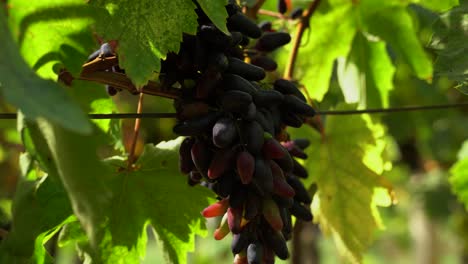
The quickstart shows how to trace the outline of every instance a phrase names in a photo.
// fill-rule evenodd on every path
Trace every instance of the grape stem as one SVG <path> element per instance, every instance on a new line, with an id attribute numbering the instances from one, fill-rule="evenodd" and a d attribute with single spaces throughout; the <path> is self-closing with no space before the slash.
<path id="1" fill-rule="evenodd" d="M 291 20 L 290 18 L 280 13 L 268 10 L 260 9 L 259 11 L 258 9 L 258 14 L 263 15 L 264 15 L 280 19 Z"/>
<path id="2" fill-rule="evenodd" d="M 134 130 L 130 149 L 128 159 L 127 169 L 130 170 L 132 167 L 134 163 L 135 159 L 135 151 L 140 129 L 141 119 L 139 117 L 135 119 Z M 141 114 L 142 113 L 144 92 L 142 94 L 140 91 L 137 109 L 137 114 Z"/>
<path id="3" fill-rule="evenodd" d="M 258 14 L 260 9 L 265 2 L 267 0 L 258 0 L 253 6 L 244 10 L 247 16 L 255 20 L 257 19 L 257 14 Z"/>
<path id="4" fill-rule="evenodd" d="M 304 12 L 298 24 L 298 28 L 296 32 L 295 36 L 293 40 L 293 45 L 283 77 L 288 80 L 293 79 L 293 74 L 299 49 L 304 31 L 309 28 L 309 22 L 312 15 L 318 7 L 320 3 L 320 0 L 314 0 Z"/>
<path id="5" fill-rule="evenodd" d="M 135 86 L 128 77 L 124 74 L 116 72 L 106 71 L 114 66 L 118 66 L 118 59 L 115 57 L 97 58 L 90 62 L 86 63 L 82 66 L 82 70 L 79 77 L 75 78 L 70 72 L 63 70 L 59 73 L 59 80 L 67 85 L 71 85 L 71 82 L 75 79 L 95 82 L 112 86 L 118 88 L 127 90 L 133 94 L 137 94 L 141 93 L 163 97 L 172 99 L 176 99 L 180 97 L 180 90 L 172 87 L 165 87 L 158 83 L 153 81 L 149 81 L 148 84 L 144 86 L 139 90 Z"/>

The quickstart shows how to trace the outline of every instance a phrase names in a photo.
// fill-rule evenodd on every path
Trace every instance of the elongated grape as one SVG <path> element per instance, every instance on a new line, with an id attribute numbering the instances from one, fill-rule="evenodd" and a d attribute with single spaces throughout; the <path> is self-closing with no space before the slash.
<path id="1" fill-rule="evenodd" d="M 284 172 L 290 172 L 293 170 L 294 166 L 293 160 L 291 156 L 290 156 L 288 152 L 286 156 L 286 154 L 281 158 L 273 160 L 282 168 Z"/>
<path id="2" fill-rule="evenodd" d="M 315 110 L 309 105 L 300 100 L 299 98 L 293 95 L 285 95 L 283 102 L 285 106 L 287 109 L 292 111 L 297 114 L 312 117 L 315 115 Z"/>
<path id="3" fill-rule="evenodd" d="M 280 211 L 281 218 L 284 224 L 284 226 L 282 230 L 281 230 L 283 235 L 286 240 L 289 240 L 291 237 L 292 231 L 293 231 L 291 214 L 287 208 L 281 208 Z"/>
<path id="4" fill-rule="evenodd" d="M 266 243 L 274 252 L 280 259 L 284 260 L 288 258 L 289 257 L 289 253 L 287 247 L 286 242 L 281 232 L 273 230 L 274 229 L 268 228 L 264 228 L 263 231 L 263 237 Z"/>
<path id="5" fill-rule="evenodd" d="M 237 169 L 240 179 L 243 184 L 249 184 L 251 181 L 254 173 L 255 165 L 255 161 L 253 156 L 247 151 L 243 151 L 238 154 L 236 162 Z"/>
<path id="6" fill-rule="evenodd" d="M 295 145 L 294 141 L 287 141 L 281 143 L 287 150 L 292 156 L 303 159 L 307 159 L 307 155 L 302 149 Z"/>
<path id="7" fill-rule="evenodd" d="M 256 90 L 257 90 L 249 81 L 242 77 L 238 75 L 234 74 L 224 74 L 223 79 L 223 86 L 225 90 L 237 90 L 245 92 L 251 95 L 255 94 Z"/>
<path id="8" fill-rule="evenodd" d="M 293 203 L 294 203 L 294 199 L 290 197 L 281 196 L 274 194 L 273 196 L 272 194 L 272 199 L 277 203 L 279 207 L 285 208 L 289 208 L 292 207 Z"/>
<path id="9" fill-rule="evenodd" d="M 234 14 L 228 18 L 227 23 L 228 29 L 232 30 L 233 31 L 239 31 L 248 36 L 252 38 L 258 38 L 262 35 L 262 31 L 261 30 L 253 21 L 243 14 L 239 12 Z"/>
<path id="10" fill-rule="evenodd" d="M 280 159 L 289 154 L 285 148 L 275 139 L 274 138 L 270 138 L 265 140 L 263 145 L 262 148 L 262 152 L 265 158 L 270 159 Z"/>
<path id="11" fill-rule="evenodd" d="M 248 121 L 254 121 L 256 114 L 257 110 L 256 106 L 253 102 L 249 104 L 247 108 L 243 110 L 240 114 L 242 119 Z"/>
<path id="12" fill-rule="evenodd" d="M 274 60 L 267 56 L 263 55 L 259 55 L 252 58 L 251 62 L 252 64 L 262 68 L 266 71 L 274 71 L 276 70 L 278 66 L 276 62 Z"/>
<path id="13" fill-rule="evenodd" d="M 221 216 L 225 214 L 227 210 L 229 204 L 228 199 L 223 199 L 207 207 L 202 211 L 202 215 L 206 218 Z"/>
<path id="14" fill-rule="evenodd" d="M 245 62 L 241 60 L 236 58 L 231 57 L 227 59 L 229 60 L 229 65 L 227 71 L 230 73 L 236 74 L 248 80 L 254 81 L 258 81 L 264 79 L 266 75 L 264 70 L 260 67 L 251 64 L 245 63 Z"/>
<path id="15" fill-rule="evenodd" d="M 296 200 L 293 205 L 289 210 L 291 214 L 304 221 L 312 221 L 313 217 L 310 211 L 310 208 L 306 208 L 298 202 Z"/>
<path id="16" fill-rule="evenodd" d="M 242 210 L 241 208 L 237 208 L 229 207 L 227 211 L 228 217 L 228 222 L 229 228 L 233 234 L 239 234 L 241 231 Z"/>
<path id="17" fill-rule="evenodd" d="M 207 145 L 203 141 L 197 140 L 193 145 L 191 149 L 191 154 L 192 160 L 195 166 L 199 172 L 203 175 L 207 175 L 207 171 L 212 157 L 212 154 Z"/>
<path id="18" fill-rule="evenodd" d="M 274 134 L 274 130 L 273 126 L 270 121 L 266 118 L 262 110 L 256 112 L 254 120 L 259 123 L 266 133 L 267 132 L 271 134 Z"/>
<path id="19" fill-rule="evenodd" d="M 179 170 L 184 174 L 188 174 L 195 167 L 191 156 L 191 149 L 195 141 L 194 138 L 185 138 L 183 142 L 181 144 L 179 150 Z"/>
<path id="20" fill-rule="evenodd" d="M 295 84 L 290 81 L 283 79 L 279 79 L 274 82 L 274 89 L 286 95 L 287 94 L 292 94 L 302 100 L 300 101 L 306 102 L 306 98 L 305 97 L 300 91 Z"/>
<path id="21" fill-rule="evenodd" d="M 258 26 L 262 31 L 271 31 L 272 29 L 272 22 L 270 21 L 263 21 L 259 23 Z"/>
<path id="22" fill-rule="evenodd" d="M 212 138 L 214 145 L 215 145 L 220 148 L 225 148 L 231 145 L 237 137 L 237 132 L 235 122 L 233 119 L 229 118 L 222 118 L 217 121 L 213 127 L 212 132 Z"/>
<path id="23" fill-rule="evenodd" d="M 269 165 L 266 161 L 258 157 L 255 161 L 255 167 L 254 178 L 253 180 L 259 189 L 265 194 L 271 193 L 273 190 L 273 178 L 270 166 Z"/>
<path id="24" fill-rule="evenodd" d="M 291 37 L 288 33 L 284 32 L 265 32 L 258 40 L 255 47 L 260 51 L 269 52 L 273 51 L 278 48 L 289 43 L 291 41 Z"/>
<path id="25" fill-rule="evenodd" d="M 292 173 L 296 176 L 302 178 L 308 178 L 308 173 L 306 169 L 298 162 L 295 160 L 293 160 L 294 166 Z"/>
<path id="26" fill-rule="evenodd" d="M 234 234 L 233 237 L 233 239 L 231 245 L 231 250 L 233 254 L 238 254 L 248 246 L 249 239 L 248 232 L 245 232 L 245 231 L 238 234 Z"/>
<path id="27" fill-rule="evenodd" d="M 274 230 L 279 231 L 283 228 L 283 221 L 282 221 L 278 206 L 277 205 L 273 200 L 269 199 L 265 199 L 263 202 L 263 210 L 262 212 L 265 219 Z"/>
<path id="28" fill-rule="evenodd" d="M 303 13 L 303 9 L 299 7 L 294 9 L 291 12 L 290 17 L 293 19 L 297 19 L 301 18 Z"/>
<path id="29" fill-rule="evenodd" d="M 283 102 L 284 96 L 280 92 L 273 90 L 258 90 L 253 96 L 253 100 L 257 106 L 269 107 L 277 105 Z"/>
<path id="30" fill-rule="evenodd" d="M 308 204 L 312 201 L 310 196 L 302 183 L 299 179 L 291 175 L 290 174 L 287 178 L 287 181 L 290 186 L 294 189 L 296 194 L 294 198 L 298 201 L 301 202 Z"/>
<path id="31" fill-rule="evenodd" d="M 281 119 L 286 125 L 297 128 L 301 127 L 305 120 L 294 113 L 287 111 L 289 112 L 283 112 L 282 116 L 281 114 Z"/>
<path id="32" fill-rule="evenodd" d="M 276 165 L 277 166 L 271 166 L 273 173 L 273 192 L 278 195 L 285 197 L 293 197 L 295 196 L 295 192 L 294 190 L 279 173 L 275 173 L 279 167 L 276 163 L 272 163 Z"/>
<path id="33" fill-rule="evenodd" d="M 243 125 L 243 139 L 247 149 L 249 152 L 255 155 L 261 153 L 262 147 L 264 143 L 264 131 L 262 127 L 255 121 L 251 121 L 253 122 L 244 122 Z"/>
<path id="34" fill-rule="evenodd" d="M 257 242 L 248 244 L 247 253 L 248 264 L 260 264 L 262 263 L 263 253 L 263 248 L 262 244 L 257 241 Z"/>
<path id="35" fill-rule="evenodd" d="M 246 220 L 250 220 L 254 219 L 257 215 L 261 207 L 261 202 L 259 197 L 255 194 L 251 192 L 250 191 L 247 195 L 245 207 L 244 212 L 244 217 Z"/>
<path id="36" fill-rule="evenodd" d="M 298 139 L 294 139 L 293 141 L 295 145 L 302 149 L 303 149 L 307 148 L 310 144 L 310 140 L 309 140 L 305 138 L 300 138 Z"/>
<path id="37" fill-rule="evenodd" d="M 233 90 L 225 92 L 221 99 L 221 104 L 224 110 L 228 112 L 240 113 L 244 111 L 249 105 L 252 101 L 252 97 L 247 93 L 241 91 Z"/>
<path id="38" fill-rule="evenodd" d="M 234 166 L 233 162 L 234 162 L 236 155 L 235 157 L 236 151 L 233 149 L 229 148 L 227 149 L 223 149 L 216 152 L 212 160 L 208 169 L 207 176 L 211 179 L 215 179 L 219 177 L 225 173 L 227 171 L 231 170 Z"/>
<path id="39" fill-rule="evenodd" d="M 286 0 L 277 0 L 277 8 L 279 13 L 284 14 L 286 13 L 287 9 L 287 7 Z"/>
<path id="40" fill-rule="evenodd" d="M 226 235 L 230 233 L 230 231 L 228 221 L 228 215 L 229 214 L 225 213 L 220 223 L 219 227 L 215 230 L 214 234 L 214 238 L 217 240 L 219 240 L 223 239 Z"/>

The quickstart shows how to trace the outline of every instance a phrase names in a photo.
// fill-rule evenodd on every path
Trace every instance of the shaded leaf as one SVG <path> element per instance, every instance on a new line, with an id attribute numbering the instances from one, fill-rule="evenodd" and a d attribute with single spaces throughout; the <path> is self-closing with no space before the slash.
<path id="1" fill-rule="evenodd" d="M 387 192 L 387 200 L 382 197 L 381 187 L 388 187 L 379 174 L 390 164 L 382 158 L 382 153 L 385 146 L 384 131 L 381 125 L 373 123 L 369 118 L 363 115 L 354 116 L 331 116 L 327 118 L 325 126 L 325 135 L 322 140 L 312 129 L 305 127 L 295 130 L 290 134 L 295 137 L 307 137 L 311 139 L 314 147 L 307 151 L 311 158 L 306 161 L 305 165 L 313 179 L 307 182 L 308 186 L 313 182 L 317 183 L 318 191 L 312 205 L 315 219 L 320 225 L 324 232 L 331 234 L 341 252 L 351 261 L 356 263 L 361 261 L 362 255 L 372 242 L 375 230 L 381 225 L 377 205 L 389 204 L 381 201 L 389 201 Z M 340 105 L 337 110 L 350 109 L 350 107 Z"/>
<path id="2" fill-rule="evenodd" d="M 171 141 L 163 142 L 156 145 L 146 145 L 143 153 L 135 165 L 140 169 L 133 172 L 122 171 L 116 175 L 111 185 L 115 194 L 114 200 L 111 206 L 110 232 L 112 236 L 112 246 L 123 245 L 128 248 L 138 240 L 138 235 L 144 233 L 143 227 L 147 221 L 154 229 L 158 239 L 162 244 L 171 263 L 187 263 L 186 253 L 194 249 L 194 234 L 205 235 L 204 219 L 200 213 L 202 208 L 209 204 L 208 198 L 213 196 L 208 190 L 201 187 L 189 187 L 186 183 L 186 178 L 178 172 L 177 150 L 183 138 Z M 116 170 L 127 165 L 122 158 L 112 158 L 106 162 Z"/>
<path id="3" fill-rule="evenodd" d="M 174 0 L 170 1 L 160 0 L 127 1 L 121 0 L 113 0 L 109 1 L 99 0 L 91 0 L 90 4 L 98 7 L 107 9 L 109 14 L 100 16 L 97 25 L 97 29 L 98 33 L 108 40 L 118 40 L 119 66 L 124 69 L 135 85 L 140 87 L 146 84 L 155 71 L 159 71 L 161 64 L 160 60 L 165 58 L 167 53 L 172 51 L 178 53 L 182 39 L 182 33 L 186 33 L 195 34 L 197 29 L 197 16 L 194 10 L 195 6 L 192 1 L 182 0 Z"/>
<path id="4" fill-rule="evenodd" d="M 458 5 L 460 1 L 456 0 L 418 0 L 412 2 L 418 3 L 423 6 L 429 9 L 436 11 L 445 11 Z"/>
<path id="5" fill-rule="evenodd" d="M 177 149 L 182 139 L 161 143 L 156 146 L 148 145 L 132 171 L 128 171 L 125 157 L 113 157 L 103 164 L 96 155 L 100 137 L 84 136 L 71 133 L 42 121 L 41 127 L 50 147 L 62 179 L 70 197 L 75 214 L 81 223 L 89 239 L 94 260 L 109 263 L 128 263 L 139 262 L 146 252 L 146 227 L 149 223 L 155 230 L 158 238 L 162 243 L 170 261 L 174 263 L 186 263 L 186 252 L 194 248 L 194 234 L 204 234 L 204 220 L 199 212 L 208 204 L 209 191 L 200 187 L 194 188 L 187 186 L 185 177 L 178 172 L 177 157 Z M 180 199 L 182 194 L 188 199 Z"/>
<path id="6" fill-rule="evenodd" d="M 213 23 L 215 25 L 222 31 L 227 34 L 229 34 L 229 32 L 226 26 L 226 22 L 228 15 L 226 10 L 225 7 L 229 1 L 225 0 L 212 1 L 208 0 L 199 0 L 197 1 L 202 8 L 204 12 L 210 19 Z"/>
<path id="7" fill-rule="evenodd" d="M 430 46 L 436 50 L 439 55 L 435 64 L 435 72 L 437 76 L 445 76 L 455 81 L 459 82 L 458 89 L 463 93 L 468 94 L 468 10 L 468 2 L 464 1 L 461 5 L 441 15 L 439 20 L 434 23 L 434 34 L 431 41 Z"/>
<path id="8" fill-rule="evenodd" d="M 395 6 L 379 10 L 376 12 L 370 13 L 363 17 L 364 22 L 367 26 L 367 28 L 371 34 L 375 35 L 387 42 L 405 62 L 409 64 L 414 72 L 420 79 L 431 80 L 432 76 L 432 63 L 429 58 L 425 53 L 421 44 L 416 34 L 410 15 L 405 7 Z"/>
<path id="9" fill-rule="evenodd" d="M 73 101 L 62 87 L 56 83 L 52 81 L 39 78 L 26 64 L 18 52 L 18 48 L 14 42 L 7 27 L 4 10 L 0 9 L 0 43 L 2 43 L 2 52 L 0 52 L 0 89 L 8 102 L 18 107 L 27 117 L 31 118 L 44 117 L 59 124 L 64 127 L 82 133 L 91 133 L 91 126 L 86 116 L 77 104 Z"/>
<path id="10" fill-rule="evenodd" d="M 52 263 L 52 258 L 45 250 L 44 245 L 61 227 L 69 221 L 72 212 L 68 198 L 61 184 L 47 176 L 34 181 L 26 180 L 19 185 L 13 201 L 13 222 L 12 229 L 6 238 L 0 245 L 0 263 Z M 35 174 L 35 171 L 30 172 Z"/>

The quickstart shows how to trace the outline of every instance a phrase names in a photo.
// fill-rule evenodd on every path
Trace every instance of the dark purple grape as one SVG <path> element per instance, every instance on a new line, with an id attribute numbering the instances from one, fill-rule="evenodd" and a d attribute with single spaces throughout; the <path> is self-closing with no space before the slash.
<path id="1" fill-rule="evenodd" d="M 278 1 L 277 4 L 277 8 L 279 13 L 284 14 L 287 12 L 287 7 L 286 0 L 276 0 Z"/>
<path id="2" fill-rule="evenodd" d="M 262 31 L 271 31 L 272 29 L 272 25 L 271 21 L 263 21 L 259 23 L 258 26 Z"/>
<path id="3" fill-rule="evenodd" d="M 109 95 L 112 96 L 116 95 L 118 92 L 117 88 L 114 87 L 109 85 L 106 85 L 106 90 Z"/>
<path id="4" fill-rule="evenodd" d="M 259 38 L 255 46 L 259 51 L 270 52 L 282 46 L 287 44 L 291 41 L 291 37 L 289 33 L 283 32 L 266 32 L 261 36 L 263 37 Z"/>
<path id="5" fill-rule="evenodd" d="M 278 66 L 276 62 L 274 60 L 267 56 L 261 55 L 257 56 L 255 56 L 251 61 L 252 64 L 258 66 L 262 68 L 266 71 L 272 71 L 276 70 Z"/>
<path id="6" fill-rule="evenodd" d="M 214 145 L 215 145 L 220 148 L 224 148 L 231 145 L 233 142 L 237 137 L 237 132 L 236 125 L 234 120 L 230 118 L 222 118 L 217 121 L 213 127 L 212 132 L 212 137 Z"/>
<path id="7" fill-rule="evenodd" d="M 227 21 L 227 26 L 229 30 L 234 31 L 239 31 L 251 38 L 259 38 L 262 34 L 262 32 L 260 28 L 249 18 L 243 14 L 239 12 L 238 12 L 229 17 Z"/>
<path id="8" fill-rule="evenodd" d="M 297 19 L 301 18 L 303 13 L 303 9 L 299 7 L 296 8 L 292 10 L 290 15 L 291 19 Z"/>
<path id="9" fill-rule="evenodd" d="M 236 58 L 231 57 L 227 59 L 229 60 L 229 65 L 227 71 L 230 73 L 236 74 L 248 80 L 254 81 L 258 81 L 264 79 L 266 75 L 264 70 L 260 67 L 251 64 L 245 63 L 245 62 L 241 60 Z"/>

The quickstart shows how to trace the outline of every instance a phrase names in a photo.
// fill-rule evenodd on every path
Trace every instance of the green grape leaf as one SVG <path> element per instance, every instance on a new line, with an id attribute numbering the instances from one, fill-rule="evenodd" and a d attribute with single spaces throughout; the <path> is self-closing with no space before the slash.
<path id="1" fill-rule="evenodd" d="M 355 37 L 351 50 L 347 57 L 339 59 L 337 70 L 339 83 L 347 103 L 359 103 L 360 107 L 364 108 L 368 107 L 372 108 L 384 107 L 388 107 L 389 98 L 389 94 L 393 87 L 393 77 L 395 72 L 395 68 L 392 63 L 388 55 L 385 44 L 380 41 L 373 41 L 368 39 L 359 32 Z"/>
<path id="2" fill-rule="evenodd" d="M 460 201 L 464 204 L 468 211 L 468 140 L 466 140 L 463 145 L 459 152 L 458 157 L 458 161 L 454 164 L 450 170 L 451 175 L 449 179 L 450 185 L 451 183 L 452 190 L 456 195 Z"/>
<path id="3" fill-rule="evenodd" d="M 182 0 L 174 0 L 170 1 L 162 0 L 151 0 L 133 1 L 113 0 L 109 1 L 99 0 L 91 0 L 90 4 L 100 8 L 106 8 L 109 14 L 100 16 L 97 23 L 97 29 L 98 33 L 108 40 L 118 40 L 119 67 L 125 69 L 126 73 L 137 87 L 145 85 L 150 79 L 155 71 L 159 71 L 161 66 L 161 59 L 165 58 L 168 52 L 178 52 L 182 38 L 182 33 L 195 34 L 197 29 L 197 16 L 195 12 L 195 6 L 192 1 Z"/>
<path id="4" fill-rule="evenodd" d="M 416 34 L 411 17 L 405 7 L 401 6 L 390 6 L 390 7 L 372 11 L 368 10 L 362 17 L 363 23 L 371 34 L 377 36 L 388 43 L 406 63 L 408 63 L 419 79 L 432 80 L 432 62 L 426 54 Z M 364 5 L 362 9 L 364 11 Z"/>
<path id="5" fill-rule="evenodd" d="M 186 253 L 194 249 L 194 234 L 205 235 L 204 220 L 200 213 L 203 208 L 209 204 L 208 197 L 212 196 L 208 190 L 200 187 L 191 187 L 187 186 L 185 177 L 178 172 L 178 158 L 177 150 L 183 138 L 155 145 L 146 145 L 143 153 L 136 164 L 137 170 L 132 172 L 124 171 L 117 173 L 115 179 L 111 185 L 115 193 L 114 201 L 110 206 L 110 210 L 113 217 L 110 221 L 110 232 L 112 236 L 112 246 L 123 245 L 128 248 L 138 240 L 138 236 L 145 232 L 143 228 L 147 222 L 154 228 L 158 239 L 161 243 L 171 263 L 187 263 Z M 108 164 L 116 171 L 127 165 L 123 159 L 118 157 L 107 160 Z M 113 251 L 113 256 L 118 258 L 118 252 Z"/>
<path id="6" fill-rule="evenodd" d="M 226 10 L 225 7 L 229 1 L 225 0 L 212 1 L 210 0 L 198 0 L 198 3 L 201 7 L 204 12 L 217 27 L 226 34 L 230 34 L 226 26 L 226 22 L 228 15 Z"/>
<path id="7" fill-rule="evenodd" d="M 310 157 L 316 157 L 308 159 L 304 163 L 312 179 L 308 180 L 307 185 L 314 181 L 317 185 L 318 191 L 314 198 L 312 206 L 315 220 L 319 223 L 324 232 L 332 235 L 341 253 L 356 264 L 362 260 L 362 255 L 372 242 L 375 230 L 382 225 L 376 205 L 388 205 L 389 195 L 379 190 L 388 186 L 384 179 L 379 175 L 391 164 L 381 156 L 385 145 L 383 127 L 377 123 L 372 122 L 368 116 L 360 115 L 353 116 L 333 116 L 327 117 L 324 130 L 325 134 L 323 138 L 319 137 L 311 128 L 307 127 L 290 131 L 293 138 L 308 137 L 312 142 L 311 146 L 307 151 Z M 350 110 L 349 106 L 339 105 L 336 110 Z"/>
<path id="8" fill-rule="evenodd" d="M 200 187 L 194 188 L 187 186 L 185 177 L 179 174 L 177 164 L 178 156 L 177 149 L 182 139 L 161 143 L 156 146 L 148 145 L 133 169 L 129 171 L 124 157 L 115 157 L 101 163 L 96 153 L 101 136 L 84 136 L 67 131 L 41 120 L 40 126 L 50 148 L 61 178 L 70 197 L 74 212 L 88 236 L 95 260 L 107 263 L 138 263 L 146 251 L 146 227 L 149 223 L 154 229 L 170 261 L 174 263 L 186 263 L 186 252 L 194 248 L 194 234 L 205 235 L 204 224 L 200 211 L 209 204 L 209 191 Z M 184 195 L 187 199 L 180 196 Z"/>
<path id="9" fill-rule="evenodd" d="M 433 27 L 434 31 L 430 46 L 436 50 L 439 56 L 438 57 L 435 64 L 435 72 L 437 76 L 445 76 L 460 83 L 459 84 L 458 89 L 463 93 L 468 94 L 468 10 L 468 1 L 463 1 L 461 5 L 441 15 L 439 20 L 436 21 Z"/>
<path id="10" fill-rule="evenodd" d="M 456 0 L 415 0 L 414 3 L 417 3 L 429 9 L 436 11 L 445 11 L 458 5 L 460 1 Z"/>
<path id="11" fill-rule="evenodd" d="M 0 11 L 0 43 L 2 43 L 2 52 L 0 52 L 0 88 L 2 93 L 8 102 L 18 107 L 27 117 L 31 118 L 44 117 L 59 124 L 64 127 L 82 133 L 91 133 L 91 125 L 84 113 L 61 86 L 52 81 L 39 78 L 26 64 L 18 52 L 18 48 L 14 42 L 8 29 L 3 8 Z"/>
<path id="12" fill-rule="evenodd" d="M 34 181 L 27 180 L 20 183 L 15 194 L 12 211 L 13 211 L 13 222 L 12 229 L 6 238 L 0 245 L 0 263 L 53 263 L 52 258 L 45 250 L 44 245 L 63 225 L 70 221 L 72 212 L 69 199 L 60 183 L 49 176 L 44 177 Z M 35 174 L 36 171 L 29 172 Z"/>
<path id="13" fill-rule="evenodd" d="M 9 19 L 14 35 L 18 37 L 22 55 L 27 61 L 28 65 L 34 69 L 41 77 L 49 79 L 57 79 L 57 74 L 54 70 L 55 64 L 61 64 L 76 77 L 81 71 L 81 67 L 88 55 L 96 46 L 91 33 L 90 26 L 94 23 L 94 19 L 97 15 L 96 10 L 88 5 L 83 0 L 43 0 L 39 1 L 13 0 L 9 2 Z M 55 104 L 55 102 L 49 104 Z"/>
<path id="14" fill-rule="evenodd" d="M 308 95 L 312 98 L 321 101 L 328 90 L 330 80 L 332 73 L 334 61 L 341 56 L 346 56 L 350 50 L 352 41 L 356 31 L 356 27 L 353 15 L 353 4 L 349 1 L 347 4 L 341 5 L 335 8 L 321 4 L 316 13 L 312 17 L 310 23 L 311 31 L 309 35 L 302 40 L 304 44 L 299 50 L 295 72 L 295 78 L 299 79 L 307 88 Z"/>

